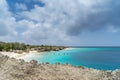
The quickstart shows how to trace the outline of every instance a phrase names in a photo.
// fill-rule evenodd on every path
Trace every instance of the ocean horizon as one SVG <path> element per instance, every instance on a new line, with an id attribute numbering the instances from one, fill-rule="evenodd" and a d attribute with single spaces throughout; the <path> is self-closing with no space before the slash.
<path id="1" fill-rule="evenodd" d="M 64 64 L 70 64 L 74 66 L 84 66 L 90 68 L 92 68 L 100 70 L 111 70 L 120 69 L 120 47 L 82 47 L 84 48 L 79 47 L 75 48 L 76 47 L 72 47 L 72 48 L 59 51 L 56 51 L 46 52 L 42 54 L 36 54 L 29 58 L 29 61 L 33 59 L 38 61 L 38 63 L 44 63 L 49 62 L 51 64 L 59 63 Z"/>

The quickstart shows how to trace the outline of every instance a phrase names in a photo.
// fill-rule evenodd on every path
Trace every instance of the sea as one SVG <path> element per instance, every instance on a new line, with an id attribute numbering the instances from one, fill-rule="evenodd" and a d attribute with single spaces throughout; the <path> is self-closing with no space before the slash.
<path id="1" fill-rule="evenodd" d="M 33 59 L 38 61 L 38 63 L 44 63 L 49 62 L 51 64 L 59 63 L 64 64 L 70 64 L 74 66 L 83 66 L 88 68 L 92 68 L 100 70 L 111 70 L 120 69 L 120 47 L 87 47 L 87 48 L 85 47 L 81 48 L 83 47 L 79 47 L 75 48 L 69 48 L 64 50 L 58 51 L 44 52 L 40 54 L 38 52 L 38 54 L 31 57 L 30 58 L 29 60 L 32 60 Z"/>

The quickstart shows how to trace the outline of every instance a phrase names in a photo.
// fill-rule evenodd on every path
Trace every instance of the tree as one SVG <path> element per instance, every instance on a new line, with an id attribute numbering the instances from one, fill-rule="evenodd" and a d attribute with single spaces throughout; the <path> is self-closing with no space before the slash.
<path id="1" fill-rule="evenodd" d="M 0 44 L 0 51 L 4 50 L 3 49 L 3 48 Z"/>

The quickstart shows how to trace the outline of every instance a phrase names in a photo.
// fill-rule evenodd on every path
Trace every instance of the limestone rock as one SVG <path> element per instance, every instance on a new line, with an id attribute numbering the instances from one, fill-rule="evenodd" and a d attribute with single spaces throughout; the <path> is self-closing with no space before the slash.
<path id="1" fill-rule="evenodd" d="M 65 64 L 64 65 L 60 64 L 38 64 L 37 61 L 33 60 L 29 62 L 25 62 L 24 60 L 17 60 L 13 58 L 10 58 L 6 56 L 3 56 L 1 53 L 0 55 L 0 80 L 120 80 L 120 70 L 110 71 L 105 71 L 93 69 L 91 69 L 84 67 L 85 68 L 81 67 L 76 67 L 71 65 Z"/>

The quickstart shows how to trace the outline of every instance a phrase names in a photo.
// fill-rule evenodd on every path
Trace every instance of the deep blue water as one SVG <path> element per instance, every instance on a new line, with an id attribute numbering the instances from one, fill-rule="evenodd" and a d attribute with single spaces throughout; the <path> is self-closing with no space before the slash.
<path id="1" fill-rule="evenodd" d="M 67 63 L 71 64 L 75 66 L 83 66 L 87 67 L 92 68 L 103 70 L 112 70 L 119 69 L 120 67 L 120 48 L 75 48 L 71 50 L 64 50 L 58 51 L 54 51 L 42 54 L 44 56 L 40 57 L 39 56 L 38 54 L 35 58 L 34 56 L 33 59 L 36 59 L 39 63 L 48 62 L 52 64 L 59 62 L 59 63 L 63 64 Z"/>

